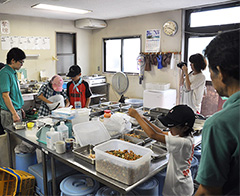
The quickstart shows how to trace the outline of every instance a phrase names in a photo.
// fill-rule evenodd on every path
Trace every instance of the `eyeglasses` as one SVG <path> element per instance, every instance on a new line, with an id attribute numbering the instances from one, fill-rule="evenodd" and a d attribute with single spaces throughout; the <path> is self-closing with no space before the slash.
<path id="1" fill-rule="evenodd" d="M 22 64 L 25 62 L 22 60 L 17 61 Z"/>

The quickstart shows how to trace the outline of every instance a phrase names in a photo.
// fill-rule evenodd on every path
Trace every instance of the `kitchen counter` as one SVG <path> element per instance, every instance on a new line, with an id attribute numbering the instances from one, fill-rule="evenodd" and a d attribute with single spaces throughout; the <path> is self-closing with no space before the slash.
<path id="1" fill-rule="evenodd" d="M 34 96 L 38 95 L 36 94 L 38 93 L 23 93 L 22 96 L 24 101 L 29 101 L 34 100 Z"/>
<path id="2" fill-rule="evenodd" d="M 11 133 L 11 134 L 15 135 L 21 139 L 34 146 L 42 151 L 43 161 L 43 168 L 45 175 L 44 183 L 46 183 L 44 191 L 47 192 L 46 169 L 46 160 L 45 155 L 50 156 L 51 158 L 52 168 L 51 173 L 52 171 L 52 176 L 55 176 L 55 160 L 61 161 L 63 163 L 93 178 L 109 187 L 114 189 L 114 190 L 118 191 L 123 195 L 132 190 L 137 186 L 148 179 L 155 175 L 160 171 L 166 167 L 168 160 L 168 155 L 164 158 L 152 161 L 151 161 L 149 174 L 137 182 L 131 185 L 127 185 L 110 178 L 109 177 L 97 172 L 95 169 L 95 166 L 83 160 L 78 160 L 80 159 L 75 160 L 74 153 L 69 152 L 62 154 L 58 154 L 54 151 L 47 148 L 45 144 L 37 142 L 36 134 L 38 130 L 36 126 L 31 129 L 28 128 L 20 130 L 16 130 L 11 126 L 7 127 L 7 132 Z M 194 136 L 194 141 L 195 147 L 201 143 L 201 135 L 197 136 Z M 54 178 L 52 185 L 52 191 L 56 190 L 56 183 Z M 11 145 L 10 141 L 9 145 Z"/>

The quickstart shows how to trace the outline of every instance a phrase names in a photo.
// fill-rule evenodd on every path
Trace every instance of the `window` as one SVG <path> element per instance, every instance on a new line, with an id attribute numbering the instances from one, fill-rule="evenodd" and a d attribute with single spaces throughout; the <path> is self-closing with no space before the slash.
<path id="1" fill-rule="evenodd" d="M 209 7 L 198 9 L 186 10 L 185 27 L 185 49 L 184 59 L 187 63 L 189 58 L 192 54 L 198 53 L 202 53 L 205 48 L 210 42 L 218 33 L 218 32 L 227 31 L 235 29 L 240 28 L 240 3 L 232 3 L 230 4 L 217 6 Z M 210 80 L 210 75 L 207 67 L 203 72 L 209 82 Z"/>
<path id="2" fill-rule="evenodd" d="M 111 38 L 109 38 L 103 40 L 104 44 L 104 72 L 119 72 L 121 71 L 127 73 L 138 73 L 139 71 L 137 64 L 137 58 L 139 54 L 141 51 L 141 37 L 139 36 L 136 36 L 132 37 Z"/>

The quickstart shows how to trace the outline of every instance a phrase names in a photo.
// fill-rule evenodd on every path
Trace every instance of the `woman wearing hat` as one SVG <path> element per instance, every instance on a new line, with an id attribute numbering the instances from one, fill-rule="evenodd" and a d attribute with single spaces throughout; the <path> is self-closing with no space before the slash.
<path id="1" fill-rule="evenodd" d="M 52 77 L 52 79 L 46 84 L 42 85 L 40 89 L 39 90 L 38 95 L 37 95 L 40 100 L 42 100 L 38 113 L 39 116 L 46 116 L 50 114 L 50 111 L 57 109 L 59 107 L 68 107 L 69 105 L 69 101 L 66 94 L 63 89 L 62 87 L 63 85 L 63 80 L 61 76 L 57 75 L 56 75 Z M 66 101 L 66 106 L 65 104 Z"/>
<path id="2" fill-rule="evenodd" d="M 193 136 L 191 134 L 195 120 L 195 116 L 192 109 L 186 105 L 178 105 L 173 107 L 166 116 L 159 116 L 158 118 L 164 126 L 169 128 L 169 132 L 164 132 L 158 127 L 153 124 L 140 115 L 135 109 L 131 108 L 128 110 L 130 116 L 135 118 L 138 122 L 142 128 L 147 134 L 151 138 L 166 144 L 166 147 L 169 153 L 169 159 L 167 167 L 167 171 L 162 195 L 180 195 L 189 196 L 193 194 L 194 190 L 192 177 L 190 168 L 194 150 Z"/>

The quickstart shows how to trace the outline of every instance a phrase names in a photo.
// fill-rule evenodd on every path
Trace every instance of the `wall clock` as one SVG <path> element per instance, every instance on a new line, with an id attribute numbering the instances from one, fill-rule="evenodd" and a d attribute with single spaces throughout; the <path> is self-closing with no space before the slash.
<path id="1" fill-rule="evenodd" d="M 170 21 L 165 22 L 163 26 L 163 30 L 166 35 L 171 36 L 175 35 L 176 34 L 178 30 L 178 26 L 176 22 L 172 20 L 168 20 Z"/>

